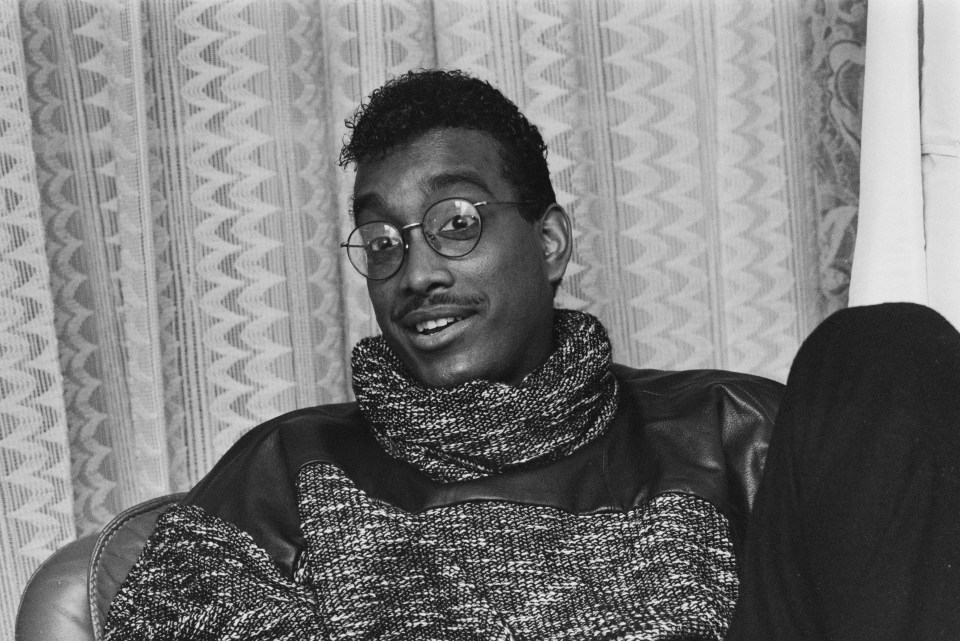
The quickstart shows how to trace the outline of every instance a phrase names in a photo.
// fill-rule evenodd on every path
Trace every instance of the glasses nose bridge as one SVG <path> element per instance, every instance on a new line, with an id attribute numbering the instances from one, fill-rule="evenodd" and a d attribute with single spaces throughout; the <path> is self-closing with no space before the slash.
<path id="1" fill-rule="evenodd" d="M 423 236 L 424 240 L 429 248 L 436 254 L 443 255 L 438 248 L 434 245 L 424 227 L 424 220 L 419 221 L 421 222 L 411 223 L 403 226 L 399 228 L 399 232 L 403 241 L 404 255 L 409 254 L 410 250 L 410 236 L 407 232 L 419 227 Z"/>
<path id="2" fill-rule="evenodd" d="M 423 221 L 420 222 L 412 223 L 403 226 L 398 229 L 399 233 L 404 242 L 404 249 L 408 251 L 409 249 L 409 235 L 406 233 L 418 227 L 422 229 L 423 225 Z"/>

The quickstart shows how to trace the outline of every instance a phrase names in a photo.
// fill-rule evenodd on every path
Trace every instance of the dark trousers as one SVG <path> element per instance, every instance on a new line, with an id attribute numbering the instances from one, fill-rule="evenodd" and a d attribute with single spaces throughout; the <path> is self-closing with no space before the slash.
<path id="1" fill-rule="evenodd" d="M 941 316 L 924 307 L 908 303 L 846 309 L 828 318 L 802 346 L 792 368 L 774 432 L 743 555 L 740 596 L 728 640 L 835 640 L 860 641 L 960 639 L 960 336 Z"/>

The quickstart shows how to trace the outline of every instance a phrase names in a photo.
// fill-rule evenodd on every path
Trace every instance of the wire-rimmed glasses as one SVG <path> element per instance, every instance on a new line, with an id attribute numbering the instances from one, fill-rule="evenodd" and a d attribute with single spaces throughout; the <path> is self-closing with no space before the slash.
<path id="1" fill-rule="evenodd" d="M 534 205 L 537 201 L 482 201 L 473 203 L 462 198 L 455 197 L 438 201 L 426 209 L 420 223 L 412 223 L 399 228 L 391 223 L 383 221 L 369 222 L 356 227 L 340 246 L 346 249 L 349 260 L 359 273 L 371 280 L 384 280 L 390 278 L 400 269 L 409 245 L 403 234 L 419 226 L 428 245 L 439 255 L 449 258 L 459 258 L 467 255 L 478 245 L 482 230 L 482 220 L 478 208 L 505 205 Z"/>

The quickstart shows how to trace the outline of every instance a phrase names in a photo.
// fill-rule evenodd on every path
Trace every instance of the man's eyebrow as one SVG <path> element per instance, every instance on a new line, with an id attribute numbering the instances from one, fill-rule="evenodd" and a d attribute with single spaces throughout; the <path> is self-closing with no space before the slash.
<path id="1" fill-rule="evenodd" d="M 427 189 L 433 191 L 465 183 L 470 184 L 492 195 L 491 188 L 481 175 L 477 172 L 465 169 L 439 173 L 429 177 L 426 183 Z"/>
<path id="2" fill-rule="evenodd" d="M 381 198 L 377 194 L 371 193 L 351 197 L 351 201 L 350 208 L 352 216 L 355 222 L 358 213 L 366 209 L 372 209 L 382 206 L 383 202 Z"/>

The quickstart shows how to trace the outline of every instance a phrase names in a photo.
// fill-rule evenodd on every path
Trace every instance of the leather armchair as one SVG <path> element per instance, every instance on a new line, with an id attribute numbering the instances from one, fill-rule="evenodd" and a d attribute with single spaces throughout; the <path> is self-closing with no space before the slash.
<path id="1" fill-rule="evenodd" d="M 122 582 L 138 558 L 161 512 L 178 501 L 184 494 L 176 494 L 153 499 L 127 509 L 110 522 L 99 535 L 90 535 L 71 542 L 57 551 L 33 574 L 21 599 L 15 630 L 15 641 L 93 641 L 101 639 L 108 609 Z"/>

